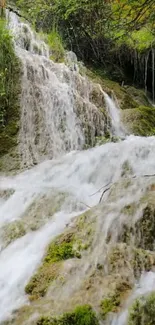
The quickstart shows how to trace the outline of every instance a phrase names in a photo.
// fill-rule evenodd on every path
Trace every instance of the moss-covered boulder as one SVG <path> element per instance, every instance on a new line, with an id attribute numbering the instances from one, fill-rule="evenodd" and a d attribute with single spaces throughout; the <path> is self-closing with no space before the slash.
<path id="1" fill-rule="evenodd" d="M 131 242 L 135 245 L 135 247 L 144 249 L 145 250 L 155 251 L 155 208 L 154 204 L 149 204 L 142 210 L 141 215 L 137 221 L 133 223 L 126 223 L 122 225 L 122 229 L 119 235 L 119 236 L 118 240 L 126 243 L 130 246 Z M 122 212 L 124 213 L 128 213 L 128 217 L 135 215 L 136 211 L 136 205 L 131 205 L 124 207 L 124 208 Z"/>
<path id="2" fill-rule="evenodd" d="M 122 113 L 122 118 L 125 125 L 128 131 L 129 132 L 134 134 L 135 135 L 147 136 L 151 136 L 155 134 L 155 108 L 151 107 L 143 106 L 138 106 L 140 107 L 125 109 Z"/>
<path id="3" fill-rule="evenodd" d="M 28 284 L 27 284 L 25 288 L 25 292 L 30 295 L 31 295 L 31 299 L 36 299 L 45 295 L 49 286 L 52 282 L 54 280 L 58 277 L 61 266 L 61 261 L 63 261 L 71 258 L 76 257 L 76 253 L 73 248 L 73 235 L 72 233 L 65 236 L 60 236 L 50 244 L 47 250 L 47 252 L 43 260 L 42 264 L 36 273 L 30 280 Z"/>
<path id="4" fill-rule="evenodd" d="M 95 222 L 94 218 L 89 220 L 89 211 L 79 216 L 74 225 L 70 230 L 66 229 L 66 231 L 51 242 L 48 247 L 42 262 L 40 266 L 36 272 L 32 277 L 28 283 L 25 288 L 25 292 L 30 296 L 30 300 L 34 300 L 39 298 L 45 296 L 48 289 L 54 280 L 58 281 L 64 277 L 63 272 L 63 265 L 66 260 L 75 258 L 77 260 L 81 258 L 81 254 L 87 250 L 88 250 L 92 243 L 93 235 L 93 229 Z"/>
<path id="5" fill-rule="evenodd" d="M 152 293 L 146 297 L 144 296 L 136 300 L 131 307 L 128 321 L 128 325 L 154 325 L 155 323 L 155 294 L 154 292 Z"/>
<path id="6" fill-rule="evenodd" d="M 123 272 L 129 275 L 134 277 L 139 278 L 142 272 L 145 271 L 150 271 L 153 267 L 155 264 L 155 253 L 150 252 L 139 248 L 140 249 L 121 243 L 116 245 L 109 250 L 107 258 L 108 258 L 108 269 L 110 273 L 122 273 L 123 275 Z"/>

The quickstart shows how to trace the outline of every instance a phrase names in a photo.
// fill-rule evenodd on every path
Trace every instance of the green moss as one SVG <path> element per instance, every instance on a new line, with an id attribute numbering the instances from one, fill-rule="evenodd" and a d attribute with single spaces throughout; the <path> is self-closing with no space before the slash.
<path id="1" fill-rule="evenodd" d="M 122 226 L 122 230 L 119 237 L 119 240 L 128 244 L 132 241 L 137 248 L 141 248 L 145 250 L 155 251 L 155 210 L 153 206 L 152 205 L 148 205 L 142 212 L 141 216 L 136 222 L 133 226 L 127 224 Z M 130 215 L 134 215 L 137 209 L 136 210 L 136 205 L 131 205 L 123 208 L 124 209 L 120 212 Z"/>
<path id="2" fill-rule="evenodd" d="M 26 233 L 26 231 L 22 222 L 23 221 L 18 220 L 13 222 L 8 225 L 5 225 L 2 229 L 2 235 L 1 235 L 3 240 L 3 244 L 6 246 L 10 244 L 12 242 L 18 238 L 19 238 L 25 235 Z"/>
<path id="3" fill-rule="evenodd" d="M 128 245 L 121 243 L 116 245 L 116 247 L 112 248 L 108 256 L 109 264 L 109 272 L 116 273 L 122 269 L 124 273 L 125 268 L 127 271 L 129 268 L 133 270 L 133 275 L 137 278 L 140 276 L 142 271 L 150 271 L 154 265 L 155 263 L 155 254 L 151 252 L 138 248 L 128 246 Z M 126 235 L 125 239 L 127 239 L 129 245 L 130 245 L 131 241 L 130 237 Z M 119 238 L 120 241 L 123 238 Z M 128 261 L 128 264 L 125 262 Z"/>
<path id="4" fill-rule="evenodd" d="M 46 293 L 49 286 L 55 278 L 56 279 L 59 275 L 59 271 L 61 266 L 61 262 L 70 258 L 76 257 L 80 257 L 79 256 L 73 248 L 73 234 L 71 233 L 72 234 L 62 235 L 60 236 L 49 245 L 48 249 L 41 266 L 36 273 L 30 280 L 28 284 L 26 285 L 25 290 L 26 293 L 31 295 L 31 299 L 36 299 L 40 297 L 38 296 L 44 296 Z"/>
<path id="5" fill-rule="evenodd" d="M 128 97 L 128 99 L 126 96 L 126 104 L 127 104 L 125 108 L 134 108 L 138 106 L 143 106 L 147 107 L 150 106 L 150 103 L 148 99 L 144 90 L 136 88 L 132 86 L 126 86 L 125 89 L 127 93 Z M 134 101 L 130 102 L 131 98 Z M 129 99 L 129 103 L 128 101 Z M 122 106 L 121 108 L 123 108 Z M 125 98 L 124 99 L 125 101 Z"/>
<path id="6" fill-rule="evenodd" d="M 134 87 L 128 86 L 122 86 L 117 82 L 110 80 L 111 76 L 107 77 L 104 72 L 104 71 L 99 69 L 95 70 L 89 70 L 87 69 L 85 73 L 87 74 L 87 75 L 93 82 L 98 83 L 102 86 L 103 90 L 109 94 L 110 96 L 113 92 L 114 93 L 118 101 L 119 105 L 122 110 L 134 109 L 140 106 L 147 107 L 151 106 L 143 90 Z M 96 92 L 94 87 L 93 98 L 98 101 L 98 93 L 96 89 Z M 122 80 L 126 80 L 126 76 L 121 76 L 121 83 L 123 81 Z M 100 101 L 99 104 L 100 106 Z"/>
<path id="7" fill-rule="evenodd" d="M 139 299 L 136 299 L 136 300 L 133 304 L 130 310 L 128 322 L 128 325 L 154 325 L 155 323 L 155 293 L 151 293 L 149 296 L 145 297 L 144 296 Z"/>
<path id="8" fill-rule="evenodd" d="M 64 62 L 64 58 L 65 52 L 62 39 L 60 35 L 56 29 L 54 27 L 51 32 L 47 34 L 42 34 L 42 36 L 48 44 L 50 48 L 51 52 L 51 57 L 50 55 L 51 60 L 52 60 L 59 63 Z"/>
<path id="9" fill-rule="evenodd" d="M 110 95 L 112 91 L 114 92 L 117 97 L 118 100 L 121 100 L 126 92 L 125 88 L 121 87 L 118 82 L 116 82 L 107 77 L 104 70 L 98 69 L 87 69 L 85 72 L 86 74 L 93 82 L 98 83 L 101 85 L 104 90 L 105 91 Z M 123 76 L 122 79 L 123 81 Z"/>
<path id="10" fill-rule="evenodd" d="M 81 258 L 81 253 L 90 247 L 92 243 L 93 238 L 94 224 L 94 220 L 95 219 L 91 220 L 89 211 L 84 214 L 80 215 L 75 223 L 73 228 L 68 231 L 68 230 L 63 234 L 59 236 L 48 246 L 47 251 L 45 255 L 41 265 L 35 274 L 34 274 L 25 288 L 26 293 L 30 295 L 30 299 L 36 299 L 45 295 L 48 288 L 54 280 L 56 280 L 59 276 L 63 277 L 63 274 L 60 275 L 63 266 L 63 262 L 68 259 L 73 258 Z"/>
<path id="11" fill-rule="evenodd" d="M 133 258 L 131 264 L 132 265 L 135 277 L 139 277 L 142 271 L 150 271 L 152 267 L 155 262 L 155 257 L 150 255 L 149 252 L 142 249 L 135 249 L 134 247 L 133 254 Z"/>
<path id="12" fill-rule="evenodd" d="M 155 108 L 142 106 L 140 106 L 137 108 L 126 110 L 123 113 L 123 119 L 124 123 L 130 132 L 136 135 L 147 136 L 151 136 L 155 134 Z"/>
<path id="13" fill-rule="evenodd" d="M 126 39 L 126 44 L 131 48 L 137 49 L 139 52 L 143 52 L 144 50 L 149 49 L 155 44 L 154 36 L 151 30 L 150 30 L 147 25 L 146 27 L 144 27 L 139 30 L 135 30 L 131 33 L 130 37 Z"/>
<path id="14" fill-rule="evenodd" d="M 62 315 L 62 316 L 58 318 L 46 317 L 42 317 L 37 321 L 37 325 L 98 325 L 99 323 L 95 314 L 91 306 L 87 305 L 82 305 L 84 306 L 78 306 L 74 311 L 70 313 L 66 313 Z"/>
<path id="15" fill-rule="evenodd" d="M 108 313 L 111 312 L 116 312 L 118 307 L 120 304 L 120 298 L 118 293 L 115 293 L 114 295 L 103 299 L 101 302 L 101 311 L 102 309 L 101 313 L 104 320 L 105 319 Z"/>
<path id="16" fill-rule="evenodd" d="M 136 245 L 138 247 L 149 250 L 154 250 L 155 248 L 155 211 L 154 207 L 150 206 L 148 206 L 143 210 L 143 214 L 141 218 L 136 222 L 135 227 Z"/>
<path id="17" fill-rule="evenodd" d="M 122 101 L 121 109 L 128 109 L 137 107 L 137 103 L 132 97 L 132 96 L 127 93 L 125 93 L 123 98 Z"/>
<path id="18" fill-rule="evenodd" d="M 73 246 L 72 242 L 64 242 L 60 244 L 54 243 L 53 243 L 49 246 L 47 254 L 44 261 L 48 263 L 62 261 L 60 260 L 65 260 L 71 258 L 73 258 L 75 256 L 75 252 L 73 250 Z"/>
<path id="19" fill-rule="evenodd" d="M 52 264 L 44 264 L 38 269 L 37 273 L 33 276 L 32 277 L 29 282 L 26 286 L 25 288 L 25 292 L 30 295 L 30 300 L 34 300 L 39 298 L 45 296 L 46 293 L 49 286 L 52 282 L 54 280 L 58 277 L 60 268 L 61 265 L 58 263 L 54 263 Z"/>
<path id="20" fill-rule="evenodd" d="M 12 39 L 7 28 L 6 28 L 4 20 L 0 20 L 0 156 L 4 155 L 4 154 L 8 153 L 11 148 L 17 145 L 17 136 L 19 128 L 19 119 L 20 121 L 19 111 L 20 105 L 19 101 L 20 87 L 20 64 L 15 54 Z"/>
<path id="21" fill-rule="evenodd" d="M 78 251 L 80 255 L 83 250 L 87 250 L 92 244 L 94 236 L 94 227 L 96 220 L 96 218 L 93 218 L 93 220 L 90 216 L 90 211 L 87 212 L 78 217 L 75 228 L 75 231 L 73 245 L 77 255 L 77 253 Z"/>

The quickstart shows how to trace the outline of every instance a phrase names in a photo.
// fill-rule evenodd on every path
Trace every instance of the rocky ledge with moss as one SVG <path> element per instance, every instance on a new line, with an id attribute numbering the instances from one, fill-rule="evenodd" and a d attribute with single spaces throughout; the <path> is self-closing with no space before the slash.
<path id="1" fill-rule="evenodd" d="M 128 176 L 112 186 L 105 201 L 79 216 L 74 218 L 70 226 L 67 226 L 63 234 L 54 239 L 48 246 L 42 261 L 35 273 L 25 287 L 25 291 L 29 299 L 29 303 L 13 313 L 12 325 L 23 325 L 25 321 L 32 325 L 48 325 L 59 324 L 63 325 L 72 322 L 76 325 L 87 324 L 102 322 L 109 325 L 115 314 L 121 312 L 124 307 L 124 302 L 131 296 L 137 282 L 140 278 L 142 273 L 154 270 L 155 266 L 154 235 L 154 213 L 155 207 L 154 203 L 155 193 L 154 177 L 146 178 L 145 191 L 139 194 L 139 199 L 135 199 L 133 191 L 136 183 L 142 180 L 132 178 L 130 169 Z M 128 193 L 133 193 L 132 202 L 127 206 L 121 205 L 120 198 Z M 105 233 L 105 225 L 108 221 L 109 215 L 115 216 L 110 221 L 107 231 Z M 116 233 L 116 223 L 122 220 L 118 227 Z M 119 203 L 115 205 L 111 204 L 114 200 Z M 140 244 L 141 240 L 143 244 L 142 249 Z"/>

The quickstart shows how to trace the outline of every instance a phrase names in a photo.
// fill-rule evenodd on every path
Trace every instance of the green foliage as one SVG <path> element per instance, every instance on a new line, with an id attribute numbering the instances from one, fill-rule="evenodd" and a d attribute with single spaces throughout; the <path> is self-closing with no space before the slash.
<path id="1" fill-rule="evenodd" d="M 77 55 L 79 59 L 84 61 L 87 65 L 101 68 L 107 76 L 114 80 L 120 81 L 131 82 L 132 79 L 141 86 L 144 84 L 144 74 L 141 73 L 144 69 L 144 62 L 140 58 L 136 58 L 134 49 L 143 54 L 154 46 L 154 37 L 155 29 L 154 16 L 155 4 L 154 0 L 120 0 L 107 1 L 99 0 L 54 0 L 50 1 L 38 0 L 32 2 L 24 0 L 16 0 L 16 5 L 24 11 L 24 15 L 35 25 L 36 29 L 51 34 L 49 38 L 49 43 L 52 43 L 53 50 L 52 59 L 58 62 L 62 62 L 63 58 L 63 51 L 62 42 L 60 36 L 55 35 L 55 31 L 51 33 L 51 31 L 54 25 L 57 33 L 61 35 L 66 48 L 73 50 Z M 139 64 L 143 67 L 139 68 Z M 134 70 L 136 65 L 136 71 Z"/>
<path id="2" fill-rule="evenodd" d="M 73 258 L 75 256 L 75 252 L 73 251 L 72 242 L 64 242 L 60 243 L 53 243 L 49 246 L 47 254 L 44 260 L 44 261 L 48 263 L 55 262 L 62 260 L 67 260 L 65 259 Z"/>
<path id="3" fill-rule="evenodd" d="M 148 297 L 141 297 L 141 298 L 136 300 L 130 310 L 128 325 L 154 325 L 155 321 L 155 293 L 151 293 Z"/>
<path id="4" fill-rule="evenodd" d="M 59 63 L 64 61 L 64 53 L 65 53 L 61 36 L 60 35 L 54 28 L 48 35 L 47 33 L 47 38 L 48 44 L 52 52 L 51 59 L 55 61 L 55 62 L 59 62 Z"/>
<path id="5" fill-rule="evenodd" d="M 124 122 L 129 130 L 131 132 L 135 134 L 136 135 L 147 136 L 151 136 L 155 134 L 155 108 L 151 107 L 139 106 L 138 108 L 132 109 L 128 109 L 123 112 L 124 117 L 123 118 Z"/>
<path id="6" fill-rule="evenodd" d="M 153 34 L 150 29 L 144 27 L 137 31 L 134 31 L 132 32 L 130 37 L 126 39 L 126 42 L 128 46 L 138 50 L 139 51 L 143 51 L 150 48 L 154 45 L 155 45 L 155 39 Z"/>
<path id="7" fill-rule="evenodd" d="M 16 136 L 18 131 L 19 123 L 19 101 L 20 83 L 19 76 L 20 72 L 20 68 L 18 60 L 15 55 L 12 40 L 8 30 L 5 25 L 5 21 L 2 19 L 0 19 L 0 155 L 7 153 L 9 149 L 17 143 L 17 139 Z"/>
<path id="8" fill-rule="evenodd" d="M 103 299 L 101 302 L 101 307 L 102 311 L 101 312 L 103 319 L 105 319 L 108 313 L 111 312 L 116 312 L 118 307 L 120 304 L 120 297 L 118 293 L 117 292 L 113 295 Z"/>
<path id="9" fill-rule="evenodd" d="M 74 311 L 70 313 L 66 313 L 61 316 L 62 317 L 56 318 L 46 317 L 42 317 L 37 321 L 37 325 L 98 325 L 99 323 L 95 314 L 91 306 L 87 305 L 82 305 L 84 306 L 78 306 Z"/>

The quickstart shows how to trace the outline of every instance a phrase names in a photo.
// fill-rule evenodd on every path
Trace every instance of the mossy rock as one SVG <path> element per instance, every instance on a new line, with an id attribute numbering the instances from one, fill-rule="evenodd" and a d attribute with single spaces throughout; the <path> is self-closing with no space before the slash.
<path id="1" fill-rule="evenodd" d="M 49 246 L 47 254 L 44 260 L 46 263 L 50 263 L 57 262 L 63 260 L 64 260 L 75 257 L 75 252 L 73 250 L 73 246 L 72 242 L 69 241 L 67 242 L 54 243 Z"/>
<path id="2" fill-rule="evenodd" d="M 81 254 L 83 250 L 84 251 L 90 248 L 93 242 L 95 228 L 96 220 L 95 215 L 92 219 L 90 216 L 90 212 L 89 211 L 79 216 L 75 225 L 74 232 L 74 236 L 73 247 L 76 252 L 77 255 L 77 253 Z"/>
<path id="3" fill-rule="evenodd" d="M 103 69 L 102 71 L 98 69 L 94 70 L 96 69 L 89 70 L 91 69 L 87 69 L 85 72 L 88 77 L 95 83 L 96 83 L 100 84 L 104 91 L 108 93 L 110 96 L 114 92 L 118 100 L 121 101 L 124 96 L 124 95 L 126 92 L 125 88 L 121 87 L 119 83 L 111 80 L 103 73 Z"/>
<path id="4" fill-rule="evenodd" d="M 124 302 L 124 297 L 128 295 L 132 288 L 132 287 L 129 281 L 125 280 L 122 276 L 122 279 L 117 280 L 117 276 L 116 279 L 114 276 L 114 281 L 116 281 L 115 286 L 115 287 L 108 295 L 103 298 L 100 304 L 101 310 L 101 315 L 104 320 L 106 319 L 109 313 L 113 313 L 118 312 L 121 307 L 123 302 Z"/>
<path id="5" fill-rule="evenodd" d="M 154 325 L 155 323 L 155 294 L 154 292 L 149 295 L 145 297 L 146 296 L 143 296 L 135 301 L 130 309 L 129 317 L 128 321 L 128 325 Z"/>
<path id="6" fill-rule="evenodd" d="M 124 94 L 121 104 L 121 109 L 126 110 L 124 109 L 129 109 L 137 107 L 137 103 L 132 97 L 132 96 L 127 93 L 125 94 Z"/>
<path id="7" fill-rule="evenodd" d="M 151 136 L 155 134 L 155 108 L 143 106 L 139 106 L 138 108 L 128 109 L 124 110 L 122 114 L 122 116 L 123 122 L 129 132 L 135 134 L 133 135 L 147 136 Z"/>
<path id="8" fill-rule="evenodd" d="M 10 243 L 23 236 L 27 233 L 26 232 L 24 225 L 21 220 L 17 220 L 13 222 L 4 226 L 2 229 L 1 235 L 4 247 L 5 247 L 10 244 Z"/>
<path id="9" fill-rule="evenodd" d="M 136 88 L 132 86 L 124 86 L 119 84 L 119 83 L 112 80 L 106 76 L 103 70 L 96 69 L 90 70 L 87 69 L 85 72 L 87 75 L 92 81 L 100 84 L 106 93 L 107 92 L 110 96 L 113 92 L 114 93 L 122 110 L 131 109 L 141 106 L 146 106 L 146 107 L 150 106 L 150 104 L 144 91 L 144 90 Z"/>
<path id="10" fill-rule="evenodd" d="M 132 225 L 128 224 L 124 224 L 121 231 L 118 240 L 124 242 L 128 244 L 133 243 L 134 243 L 135 247 L 144 249 L 145 250 L 155 251 L 155 207 L 152 205 L 148 205 L 143 209 L 141 217 Z M 135 214 L 136 210 L 136 205 L 130 205 L 123 208 L 122 212 L 128 214 L 129 216 L 133 216 Z"/>
<path id="11" fill-rule="evenodd" d="M 31 299 L 36 299 L 40 297 L 43 297 L 46 293 L 48 288 L 52 282 L 54 280 L 59 276 L 59 272 L 61 267 L 61 262 L 68 259 L 75 257 L 80 257 L 76 253 L 73 248 L 73 234 L 71 233 L 72 234 L 62 235 L 57 237 L 49 246 L 46 253 L 44 258 L 42 264 L 36 273 L 37 274 L 34 274 L 25 288 L 25 292 L 31 296 L 30 300 Z"/>
<path id="12" fill-rule="evenodd" d="M 121 243 L 113 247 L 108 254 L 108 258 L 109 272 L 112 273 L 117 273 L 115 274 L 122 272 L 131 273 L 131 269 L 134 277 L 139 278 L 142 272 L 145 271 L 150 271 L 153 267 L 155 264 L 155 254 L 146 250 L 138 248 L 132 247 L 128 245 Z"/>
<path id="13" fill-rule="evenodd" d="M 88 211 L 77 218 L 72 228 L 68 229 L 62 234 L 57 237 L 50 243 L 40 266 L 36 272 L 32 277 L 28 283 L 25 288 L 25 292 L 30 295 L 30 299 L 33 300 L 43 297 L 54 280 L 58 280 L 63 277 L 63 270 L 64 262 L 69 259 L 81 259 L 81 254 L 91 247 L 93 236 L 94 230 L 95 218 L 90 219 L 90 212 Z"/>
<path id="14" fill-rule="evenodd" d="M 61 264 L 59 263 L 55 263 L 51 264 L 44 264 L 40 267 L 35 275 L 31 278 L 29 282 L 26 286 L 25 288 L 25 292 L 30 295 L 30 301 L 35 300 L 41 297 L 44 297 L 50 284 L 58 277 Z"/>
<path id="15" fill-rule="evenodd" d="M 135 227 L 135 242 L 137 247 L 140 247 L 144 249 L 151 250 L 155 250 L 155 208 L 150 206 L 148 206 L 143 210 L 143 214 L 141 219 L 136 222 Z"/>
<path id="16" fill-rule="evenodd" d="M 72 312 L 63 314 L 62 316 L 58 318 L 46 317 L 42 317 L 37 321 L 37 325 L 99 325 L 98 319 L 97 319 L 96 315 L 91 306 L 87 305 L 82 305 L 84 306 L 79 306 Z"/>
<path id="17" fill-rule="evenodd" d="M 144 90 L 139 89 L 131 86 L 126 86 L 128 87 L 125 87 L 126 92 L 127 92 L 129 97 L 133 99 L 134 103 L 136 102 L 140 106 L 146 106 L 146 107 L 150 106 L 150 103 L 144 91 Z M 132 107 L 128 107 L 128 108 L 132 108 L 137 106 L 138 105 Z"/>
<path id="18" fill-rule="evenodd" d="M 104 298 L 101 302 L 101 314 L 103 318 L 104 320 L 108 314 L 108 313 L 113 312 L 117 312 L 118 308 L 120 305 L 120 300 L 119 293 L 118 295 L 117 293 L 112 296 L 111 296 Z"/>

